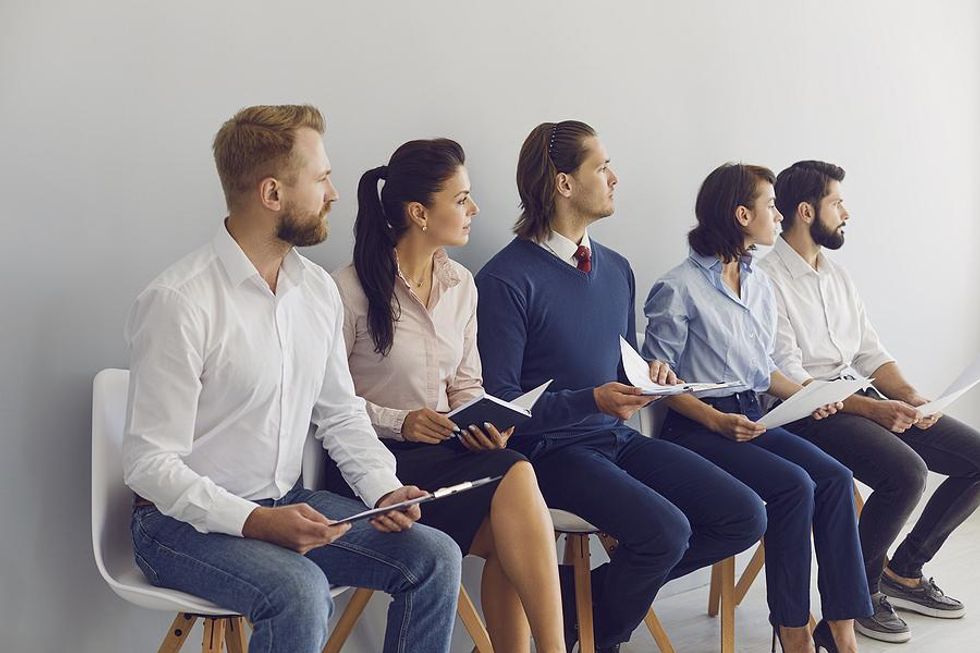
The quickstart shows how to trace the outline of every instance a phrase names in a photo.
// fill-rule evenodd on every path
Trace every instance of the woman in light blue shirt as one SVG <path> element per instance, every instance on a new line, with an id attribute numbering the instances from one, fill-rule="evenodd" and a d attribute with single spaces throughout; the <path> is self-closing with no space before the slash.
<path id="1" fill-rule="evenodd" d="M 643 350 L 645 358 L 665 361 L 686 381 L 738 381 L 739 387 L 668 399 L 671 410 L 664 424 L 663 437 L 695 451 L 751 487 L 767 502 L 768 528 L 765 535 L 767 587 L 771 621 L 784 651 L 813 651 L 808 630 L 812 531 L 819 567 L 818 578 L 823 618 L 812 635 L 818 649 L 857 651 L 852 619 L 871 615 L 872 608 L 864 573 L 854 508 L 852 476 L 844 466 L 803 439 L 781 428 L 767 429 L 756 422 L 762 414 L 757 394 L 767 392 L 783 400 L 802 388 L 779 373 L 772 359 L 776 324 L 776 301 L 767 276 L 752 263 L 755 245 L 772 245 L 782 217 L 774 206 L 774 173 L 763 167 L 726 163 L 711 173 L 703 183 L 696 201 L 697 226 L 689 233 L 690 256 L 655 283 L 644 306 L 648 322 Z M 820 408 L 814 415 L 818 420 L 836 411 L 840 404 Z"/>

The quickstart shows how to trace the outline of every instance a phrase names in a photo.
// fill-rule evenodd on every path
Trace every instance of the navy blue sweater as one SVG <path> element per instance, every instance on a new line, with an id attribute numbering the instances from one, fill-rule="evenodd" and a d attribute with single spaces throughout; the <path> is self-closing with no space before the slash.
<path id="1" fill-rule="evenodd" d="M 523 451 L 542 437 L 577 437 L 614 428 L 622 422 L 598 411 L 593 394 L 594 387 L 621 379 L 619 336 L 624 336 L 635 348 L 634 276 L 626 258 L 592 240 L 592 270 L 585 274 L 532 241 L 516 238 L 484 266 L 475 278 L 479 293 L 478 312 L 478 342 L 486 391 L 508 401 L 552 378 L 554 382 L 533 409 L 533 418 L 520 426 L 514 437 L 514 447 Z"/>

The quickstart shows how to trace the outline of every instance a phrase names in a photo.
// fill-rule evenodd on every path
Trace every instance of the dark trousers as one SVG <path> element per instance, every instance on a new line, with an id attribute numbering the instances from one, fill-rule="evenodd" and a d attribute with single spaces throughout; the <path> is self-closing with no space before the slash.
<path id="1" fill-rule="evenodd" d="M 787 427 L 813 443 L 851 469 L 855 477 L 872 488 L 873 492 L 867 500 L 860 520 L 860 535 L 869 587 L 877 593 L 887 552 L 920 499 L 925 487 L 928 469 L 948 477 L 935 491 L 913 529 L 896 550 L 889 567 L 903 577 L 916 578 L 921 577 L 923 565 L 932 559 L 949 536 L 980 504 L 980 432 L 948 416 L 943 416 L 931 428 L 924 430 L 914 427 L 901 434 L 893 433 L 870 419 L 850 414 L 841 413 L 824 420 L 804 419 Z"/>
<path id="2" fill-rule="evenodd" d="M 667 581 L 728 557 L 749 548 L 765 530 L 765 510 L 760 500 L 748 487 L 695 454 L 662 440 L 652 439 L 624 426 L 613 430 L 571 439 L 543 439 L 530 446 L 527 452 L 537 474 L 542 493 L 549 507 L 571 511 L 620 541 L 603 573 L 593 575 L 596 645 L 607 646 L 627 641 L 635 627 L 639 625 L 661 586 Z"/>
<path id="3" fill-rule="evenodd" d="M 765 535 L 767 594 L 771 623 L 791 627 L 807 625 L 810 613 L 811 530 L 819 567 L 817 583 L 822 603 L 822 616 L 832 621 L 872 615 L 872 607 L 864 572 L 853 499 L 853 477 L 848 469 L 807 441 L 782 428 L 771 429 L 753 440 L 740 443 L 710 431 L 696 422 L 671 410 L 665 422 L 662 436 L 700 454 L 748 485 L 767 503 L 768 527 Z M 722 412 L 743 414 L 754 420 L 762 416 L 756 393 L 746 392 L 722 398 L 705 400 Z"/>

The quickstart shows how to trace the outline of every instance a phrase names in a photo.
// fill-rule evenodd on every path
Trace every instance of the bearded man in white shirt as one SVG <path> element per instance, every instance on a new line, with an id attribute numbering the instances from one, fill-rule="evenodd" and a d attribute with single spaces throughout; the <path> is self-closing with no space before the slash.
<path id="1" fill-rule="evenodd" d="M 965 614 L 963 603 L 945 595 L 932 579 L 924 579 L 922 566 L 933 558 L 951 533 L 980 505 L 980 432 L 946 415 L 923 415 L 915 408 L 927 402 L 904 377 L 893 357 L 883 348 L 855 286 L 843 267 L 825 256 L 824 250 L 837 250 L 844 244 L 844 230 L 849 217 L 841 192 L 844 169 L 821 161 L 800 161 L 779 173 L 775 186 L 777 208 L 784 216 L 782 236 L 760 266 L 770 275 L 777 295 L 778 319 L 775 359 L 782 372 L 798 383 L 856 376 L 874 377 L 874 387 L 849 397 L 844 403 L 844 411 L 821 421 L 805 419 L 786 427 L 815 444 L 850 468 L 856 478 L 873 488 L 860 517 L 860 532 L 868 581 L 876 611 L 872 617 L 855 620 L 856 631 L 880 641 L 904 642 L 912 636 L 908 624 L 895 614 L 894 606 L 938 618 L 958 618 Z M 921 497 L 929 469 L 947 477 L 928 502 L 920 518 L 886 564 L 888 550 Z"/>
<path id="2" fill-rule="evenodd" d="M 448 651 L 460 576 L 460 550 L 447 534 L 413 523 L 421 515 L 418 506 L 341 526 L 333 521 L 364 510 L 364 504 L 326 492 L 304 490 L 299 482 L 304 444 L 310 427 L 365 505 L 381 507 L 425 494 L 397 480 L 393 455 L 380 444 L 350 377 L 343 334 L 343 307 L 332 277 L 293 248 L 317 244 L 327 237 L 326 217 L 337 196 L 322 139 L 325 123 L 315 107 L 287 105 L 246 107 L 223 125 L 214 141 L 214 156 L 230 212 L 212 242 L 168 268 L 138 296 L 125 329 L 131 353 L 129 406 L 124 446 L 124 478 L 136 494 L 132 530 L 136 561 L 152 584 L 192 593 L 248 618 L 253 625 L 250 652 L 319 653 L 326 642 L 331 611 L 330 584 L 364 587 L 392 593 L 384 651 Z"/>

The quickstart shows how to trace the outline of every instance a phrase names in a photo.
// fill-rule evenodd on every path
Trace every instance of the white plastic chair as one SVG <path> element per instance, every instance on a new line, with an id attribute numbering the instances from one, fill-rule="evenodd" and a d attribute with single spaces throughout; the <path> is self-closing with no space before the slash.
<path id="1" fill-rule="evenodd" d="M 227 647 L 228 653 L 245 653 L 247 648 L 243 617 L 195 596 L 179 591 L 155 587 L 149 583 L 135 563 L 129 525 L 132 512 L 133 493 L 123 482 L 122 459 L 121 451 L 127 405 L 129 371 L 120 369 L 106 369 L 98 373 L 94 380 L 92 440 L 92 535 L 94 557 L 100 574 L 114 592 L 127 602 L 147 608 L 178 613 L 159 651 L 178 652 L 198 618 L 204 618 L 204 634 L 203 651 L 217 653 Z M 319 443 L 309 437 L 304 452 L 304 477 L 314 481 L 322 477 L 322 455 L 318 453 Z M 339 651 L 350 630 L 341 628 L 346 618 L 352 629 L 357 617 L 348 620 L 349 605 L 331 636 L 326 650 Z M 331 595 L 336 596 L 346 591 L 346 586 L 331 589 Z"/>

